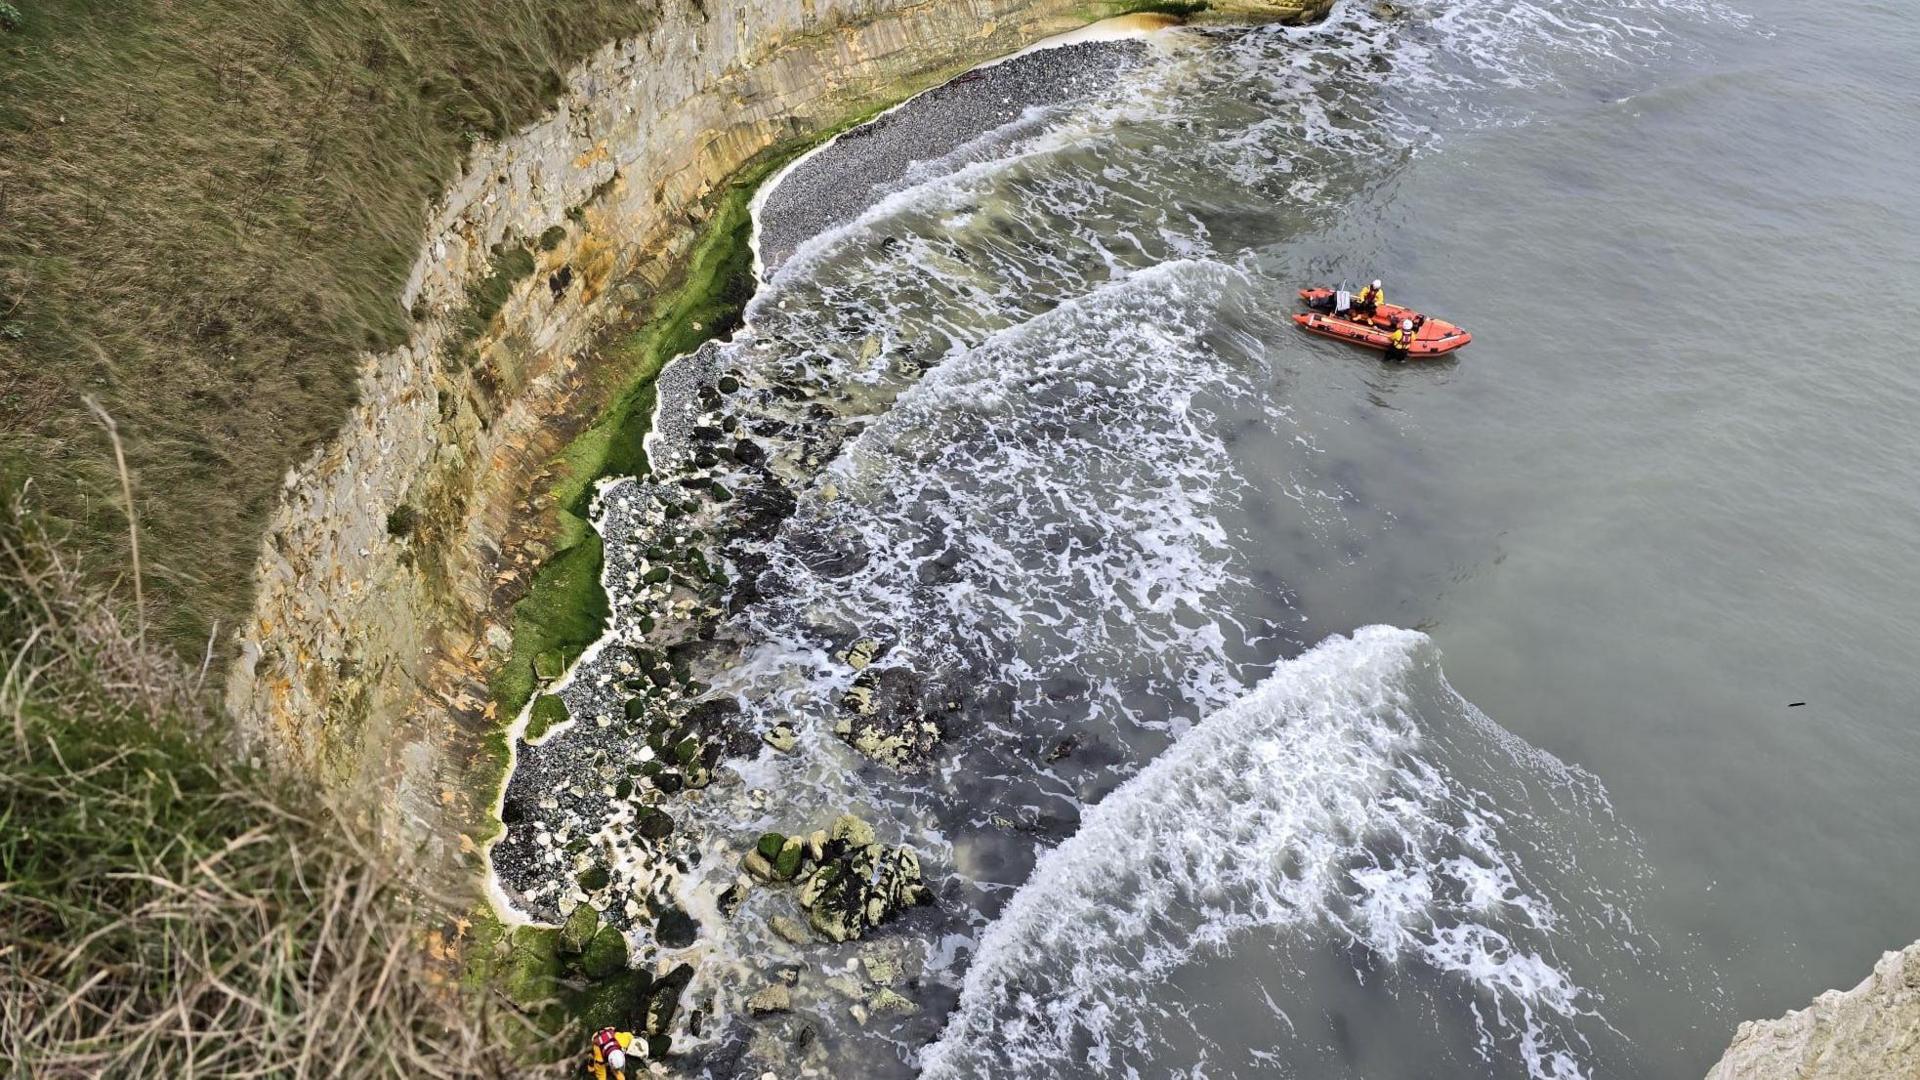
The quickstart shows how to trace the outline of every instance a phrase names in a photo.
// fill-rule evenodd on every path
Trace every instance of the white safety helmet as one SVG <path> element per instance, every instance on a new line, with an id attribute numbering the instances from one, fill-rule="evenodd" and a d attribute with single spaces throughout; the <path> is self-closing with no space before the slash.
<path id="1" fill-rule="evenodd" d="M 1371 286 L 1377 289 L 1382 287 L 1382 282 L 1380 279 L 1376 279 L 1371 282 Z"/>
<path id="2" fill-rule="evenodd" d="M 626 1065 L 626 1053 L 620 1049 L 614 1049 L 608 1053 L 606 1063 L 608 1067 L 614 1070 L 623 1070 Z"/>
<path id="3" fill-rule="evenodd" d="M 1413 327 L 1413 323 L 1411 319 L 1403 319 L 1400 325 L 1402 330 L 1411 330 Z"/>

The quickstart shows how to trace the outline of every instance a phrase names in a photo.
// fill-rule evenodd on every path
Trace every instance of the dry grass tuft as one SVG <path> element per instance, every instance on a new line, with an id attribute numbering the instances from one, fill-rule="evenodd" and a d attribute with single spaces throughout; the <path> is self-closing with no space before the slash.
<path id="1" fill-rule="evenodd" d="M 428 929 L 467 901 L 419 896 L 317 800 L 214 749 L 218 732 L 197 674 L 162 651 L 146 648 L 107 595 L 40 530 L 17 488 L 0 494 L 0 671 L 0 1055 L 15 1076 L 296 1077 L 523 1076 L 554 1056 L 555 1045 L 482 989 L 462 985 L 456 961 Z"/>
<path id="2" fill-rule="evenodd" d="M 127 0 L 16 0 L 18 25 L 0 29 L 0 458 L 24 459 L 41 479 L 47 509 L 74 523 L 94 565 L 125 565 L 127 535 L 113 499 L 113 455 L 81 401 L 90 393 L 119 420 L 139 492 L 156 636 L 195 658 L 216 622 L 231 628 L 246 613 L 259 538 L 286 471 L 332 435 L 352 402 L 358 355 L 403 341 L 412 323 L 398 298 L 424 233 L 428 205 L 454 177 L 474 139 L 503 136 L 540 115 L 563 89 L 563 73 L 603 44 L 645 30 L 667 0 L 251 0 Z"/>

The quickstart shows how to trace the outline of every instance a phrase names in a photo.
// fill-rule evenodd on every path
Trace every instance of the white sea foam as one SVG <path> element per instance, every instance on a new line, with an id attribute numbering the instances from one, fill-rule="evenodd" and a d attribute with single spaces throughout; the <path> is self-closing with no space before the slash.
<path id="1" fill-rule="evenodd" d="M 1491 1006 L 1482 1033 L 1489 1055 L 1512 1054 L 1536 1077 L 1582 1077 L 1580 1022 L 1594 1003 L 1552 951 L 1558 914 L 1541 886 L 1530 881 L 1545 850 L 1530 841 L 1516 849 L 1507 836 L 1529 826 L 1505 822 L 1489 797 L 1454 774 L 1462 754 L 1476 753 L 1582 804 L 1599 797 L 1592 779 L 1485 736 L 1485 719 L 1444 687 L 1430 641 L 1418 632 L 1374 626 L 1322 644 L 1280 668 L 1245 697 L 1212 715 L 1086 815 L 1077 834 L 1050 852 L 983 935 L 944 1035 L 923 1055 L 925 1077 L 1110 1075 L 1145 1045 L 1143 1033 L 1177 1009 L 1154 989 L 1179 969 L 1256 933 L 1303 940 L 1316 935 L 1362 946 L 1384 965 L 1421 965 Z M 1422 708 L 1453 714 L 1443 726 Z"/>
<path id="2" fill-rule="evenodd" d="M 751 613 L 757 639 L 791 642 L 797 613 L 807 626 L 863 633 L 889 627 L 890 659 L 926 671 L 963 671 L 1018 686 L 1073 670 L 1121 671 L 1149 665 L 1171 691 L 1188 695 L 1201 707 L 1223 699 L 1230 685 L 1221 629 L 1205 612 L 1223 608 L 1222 591 L 1237 584 L 1217 513 L 1238 481 L 1211 421 L 1211 403 L 1247 393 L 1245 377 L 1205 347 L 1200 335 L 1236 272 L 1217 263 L 1163 262 L 996 334 L 937 367 L 907 391 L 833 461 L 773 546 L 778 600 Z M 810 570 L 806 553 L 836 544 L 855 546 L 863 558 L 854 572 Z"/>
<path id="3" fill-rule="evenodd" d="M 1323 468 L 1314 437 L 1261 375 L 1262 337 L 1224 350 L 1222 324 L 1244 324 L 1244 306 L 1290 300 L 1232 246 L 1343 203 L 1405 158 L 1471 126 L 1525 119 L 1527 89 L 1548 90 L 1568 65 L 1632 66 L 1670 52 L 1672 19 L 1726 14 L 1702 4 L 1432 0 L 1392 22 L 1351 1 L 1327 25 L 1225 36 L 1209 48 L 1157 50 L 1101 99 L 1024 117 L 937 162 L 923 163 L 859 219 L 806 243 L 764 286 L 727 361 L 755 378 L 804 372 L 838 418 L 863 418 L 772 546 L 770 588 L 726 629 L 749 650 L 725 687 L 779 720 L 826 716 L 853 673 L 830 657 L 829 638 L 880 632 L 893 649 L 888 660 L 1014 692 L 1012 715 L 985 717 L 986 740 L 1033 734 L 1023 710 L 1053 675 L 1086 674 L 1085 710 L 1125 754 L 1166 738 L 1138 730 L 1209 718 L 1086 816 L 1081 833 L 1050 854 L 985 937 L 951 1026 L 927 1059 L 934 1075 L 1050 1073 L 1051 1063 L 1121 1061 L 1138 1032 L 1119 1018 L 1153 1008 L 1154 981 L 1249 934 L 1333 937 L 1385 964 L 1425 970 L 1473 991 L 1482 1052 L 1517 1056 L 1538 1077 L 1583 1075 L 1581 1033 L 1595 1002 L 1551 948 L 1571 921 L 1623 918 L 1592 881 L 1558 882 L 1576 844 L 1507 816 L 1539 791 L 1577 817 L 1607 814 L 1598 785 L 1507 735 L 1447 691 L 1445 733 L 1414 705 L 1405 680 L 1433 663 L 1419 634 L 1377 629 L 1322 645 L 1231 706 L 1258 663 L 1243 626 L 1249 555 L 1271 539 L 1234 536 L 1224 523 L 1244 479 L 1219 415 L 1260 414 L 1301 450 L 1274 467 L 1310 542 L 1350 560 L 1337 535 L 1354 491 Z M 718 788 L 679 812 L 721 834 L 800 825 L 849 802 L 878 808 L 939 861 L 939 832 L 968 810 L 894 792 L 817 725 L 794 754 L 748 767 L 750 785 L 780 792 L 772 805 Z M 825 545 L 860 552 L 857 568 L 827 572 L 805 557 Z M 1142 697 L 1169 703 L 1170 724 L 1128 712 Z M 1506 764 L 1505 776 L 1466 776 L 1476 754 Z M 631 601 L 609 558 L 609 591 L 618 610 Z M 575 677 L 607 677 L 597 651 L 582 659 Z M 751 950 L 752 926 L 735 924 L 728 944 Z M 1116 841 L 1146 860 L 1102 858 Z"/>

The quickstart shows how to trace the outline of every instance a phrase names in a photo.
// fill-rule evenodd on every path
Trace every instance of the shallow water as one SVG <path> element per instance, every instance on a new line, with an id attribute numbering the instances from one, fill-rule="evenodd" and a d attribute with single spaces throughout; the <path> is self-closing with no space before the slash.
<path id="1" fill-rule="evenodd" d="M 1687 1076 L 1705 1071 L 1742 1017 L 1770 1015 L 1861 977 L 1877 953 L 1920 936 L 1915 641 L 1920 639 L 1920 586 L 1903 564 L 1920 525 L 1912 343 L 1889 340 L 1919 287 L 1920 23 L 1887 5 L 1836 2 L 1808 23 L 1797 5 L 1444 0 L 1387 21 L 1351 4 L 1320 28 L 1151 38 L 1138 63 L 1089 98 L 1052 106 L 894 183 L 868 215 L 802 246 L 770 275 L 744 336 L 724 357 L 750 385 L 803 374 L 821 387 L 825 453 L 790 519 L 752 552 L 760 595 L 725 623 L 745 659 L 716 682 L 761 723 L 795 722 L 800 750 L 738 766 L 746 781 L 674 811 L 723 835 L 808 828 L 852 803 L 922 850 L 942 900 L 889 934 L 914 944 L 921 1014 L 862 1026 L 808 975 L 797 993 L 820 1073 L 1034 1076 Z M 1298 284 L 1378 276 L 1391 297 L 1468 326 L 1476 341 L 1455 359 L 1399 367 L 1291 326 Z M 946 732 L 927 770 L 899 772 L 865 762 L 830 735 L 836 703 L 856 674 L 834 654 L 857 636 L 876 638 Z M 779 944 L 763 927 L 780 898 L 760 895 L 735 920 L 701 919 L 717 953 L 837 970 L 851 953 Z M 732 874 L 723 858 L 690 877 L 716 889 Z"/>

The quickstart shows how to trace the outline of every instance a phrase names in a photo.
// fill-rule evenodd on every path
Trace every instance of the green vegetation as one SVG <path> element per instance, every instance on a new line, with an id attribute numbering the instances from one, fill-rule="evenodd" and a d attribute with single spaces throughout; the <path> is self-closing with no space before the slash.
<path id="1" fill-rule="evenodd" d="M 569 720 L 569 713 L 564 701 L 556 695 L 546 694 L 535 699 L 523 737 L 530 742 L 537 742 L 555 727 Z"/>
<path id="2" fill-rule="evenodd" d="M 79 400 L 92 393 L 120 420 L 139 491 L 156 635 L 197 662 L 214 623 L 231 630 L 246 614 L 260 537 L 285 473 L 333 434 L 352 401 L 359 353 L 400 343 L 412 325 L 398 298 L 424 234 L 428 207 L 456 174 L 473 140 L 504 135 L 540 116 L 563 89 L 562 73 L 606 42 L 644 31 L 657 18 L 659 0 L 471 0 L 467 2 L 142 0 L 15 0 L 0 12 L 0 457 L 28 461 L 52 514 L 69 522 L 91 565 L 123 565 L 126 539 L 117 507 L 93 494 L 114 487 L 110 452 Z M 511 275 L 520 260 L 506 251 L 500 269 Z"/>
<path id="3" fill-rule="evenodd" d="M 669 994 L 676 1002 L 684 980 L 655 980 L 649 972 L 628 968 L 628 946 L 618 931 L 602 923 L 592 908 L 582 905 L 562 928 L 506 927 L 488 913 L 476 914 L 468 951 L 467 982 L 474 987 L 498 987 L 516 1002 L 535 1003 L 530 1015 L 546 1031 L 577 1044 L 579 1034 L 607 1026 L 644 1032 L 650 1007 L 657 998 L 665 1008 Z"/>
<path id="4" fill-rule="evenodd" d="M 220 744 L 229 736 L 195 672 L 140 639 L 139 618 L 96 589 L 25 508 L 17 486 L 0 489 L 0 640 L 9 643 L 0 720 L 0 1038 L 0 1058 L 21 1075 L 102 1076 L 495 1076 L 536 1069 L 571 1049 L 507 1005 L 485 979 L 459 979 L 462 957 L 476 946 L 445 913 L 462 905 L 420 896 L 310 789 L 246 765 Z M 595 939 L 592 964 L 604 969 L 609 952 Z"/>
<path id="5" fill-rule="evenodd" d="M 601 542 L 586 518 L 595 483 L 603 477 L 644 474 L 648 468 L 643 445 L 656 403 L 655 378 L 667 361 L 737 329 L 754 290 L 751 201 L 761 183 L 816 140 L 804 138 L 770 150 L 744 169 L 719 193 L 679 285 L 664 292 L 651 317 L 609 357 L 609 366 L 627 381 L 596 421 L 561 453 L 556 471 L 560 479 L 549 495 L 559 519 L 554 552 L 535 573 L 527 595 L 514 607 L 511 659 L 494 675 L 493 693 L 502 724 L 518 714 L 543 679 L 553 677 L 602 634 L 610 608 L 599 578 L 605 557 Z M 504 768 L 503 742 L 495 750 Z"/>
<path id="6" fill-rule="evenodd" d="M 1185 18 L 1208 11 L 1210 4 L 1205 0 L 1123 0 L 1106 5 L 1112 15 L 1131 14 L 1159 14 Z"/>

